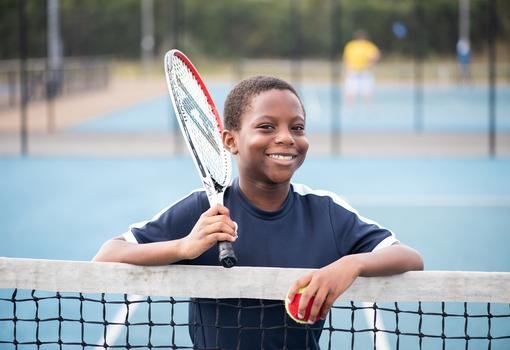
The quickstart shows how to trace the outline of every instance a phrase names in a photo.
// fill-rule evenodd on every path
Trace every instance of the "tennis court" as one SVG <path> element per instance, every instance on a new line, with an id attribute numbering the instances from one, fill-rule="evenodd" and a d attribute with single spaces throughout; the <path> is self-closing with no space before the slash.
<path id="1" fill-rule="evenodd" d="M 295 181 L 305 183 L 312 187 L 329 189 L 342 195 L 365 216 L 393 229 L 402 241 L 418 248 L 424 255 L 428 269 L 502 271 L 510 270 L 510 259 L 507 253 L 508 229 L 510 222 L 510 164 L 509 160 L 467 160 L 351 159 L 327 157 L 314 157 L 307 160 L 295 177 Z M 201 185 L 193 175 L 194 168 L 191 160 L 183 156 L 172 158 L 88 158 L 76 159 L 60 157 L 20 158 L 16 157 L 0 159 L 2 171 L 0 186 L 2 208 L 1 217 L 4 227 L 0 252 L 1 256 L 81 260 L 89 260 L 103 241 L 126 230 L 129 224 L 150 218 L 160 210 Z M 321 169 L 321 177 L 316 176 L 317 169 Z"/>
<path id="2" fill-rule="evenodd" d="M 311 332 L 321 331 L 320 349 L 466 349 L 510 350 L 510 233 L 510 45 L 509 7 L 504 0 L 373 1 L 337 0 L 320 1 L 300 0 L 231 1 L 147 0 L 99 2 L 18 0 L 0 4 L 0 31 L 5 37 L 0 55 L 0 222 L 0 349 L 232 349 L 263 349 L 267 339 L 284 334 L 285 349 L 310 348 Z M 307 271 L 299 269 L 171 265 L 154 267 L 89 262 L 103 242 L 128 230 L 130 224 L 146 220 L 201 185 L 178 128 L 166 89 L 161 57 L 172 47 L 183 51 L 196 64 L 221 112 L 228 91 L 236 82 L 251 75 L 268 74 L 287 79 L 301 95 L 306 111 L 306 129 L 311 143 L 306 162 L 294 177 L 294 182 L 338 193 L 363 215 L 391 229 L 401 241 L 422 253 L 426 271 L 388 277 L 358 278 L 334 306 L 323 326 L 296 326 L 286 315 L 281 301 L 290 283 Z M 364 54 L 353 60 L 347 48 L 364 41 Z M 362 71 L 359 89 L 350 90 L 349 76 Z M 199 313 L 199 320 L 187 317 Z"/>
<path id="3" fill-rule="evenodd" d="M 338 192 L 364 215 L 392 229 L 403 242 L 415 247 L 423 254 L 427 270 L 474 271 L 510 271 L 510 261 L 507 252 L 510 217 L 510 163 L 507 159 L 449 158 L 428 159 L 391 157 L 363 158 L 311 156 L 295 177 L 295 181 Z M 145 220 L 200 185 L 191 161 L 187 155 L 168 157 L 96 157 L 84 155 L 80 157 L 3 157 L 0 161 L 3 172 L 1 185 L 4 231 L 0 256 L 89 261 L 103 241 L 125 231 L 131 223 Z M 153 309 L 137 296 L 130 296 L 132 308 L 125 308 L 125 295 L 119 294 L 109 295 L 104 315 L 101 294 L 86 295 L 86 300 L 72 293 L 56 299 L 53 293 L 37 292 L 42 306 L 36 316 L 41 319 L 87 320 L 88 323 L 47 321 L 36 327 L 30 322 L 17 323 L 17 342 L 31 342 L 37 332 L 39 341 L 51 343 L 56 328 L 60 329 L 58 339 L 71 344 L 75 338 L 86 344 L 145 344 L 150 337 L 151 344 L 167 344 L 170 332 L 175 344 L 191 345 L 186 329 L 188 303 L 182 300 L 157 299 Z M 398 131 L 413 133 L 411 89 L 386 86 L 379 89 L 372 106 L 342 106 L 341 124 L 345 131 Z M 471 88 L 467 90 L 430 89 L 425 129 L 432 132 L 483 132 L 486 124 L 483 100 L 485 96 L 483 89 Z M 176 127 L 166 96 L 160 96 L 111 113 L 100 115 L 72 127 L 66 133 L 97 134 L 167 133 Z M 320 102 L 328 98 L 329 86 L 311 84 L 301 88 L 308 114 L 308 127 L 311 133 L 328 131 L 331 122 L 327 105 Z M 402 302 L 403 314 L 398 331 L 416 335 L 398 340 L 404 348 L 416 348 L 418 329 L 425 334 L 437 334 L 441 328 L 437 320 L 423 323 L 416 304 Z M 373 316 L 373 310 L 365 304 L 356 305 L 356 311 L 348 304 L 339 304 L 344 313 L 329 324 L 336 329 L 362 329 Z M 16 306 L 18 319 L 35 319 L 31 291 L 22 291 L 15 297 L 23 301 Z M 395 328 L 395 306 L 382 304 L 375 326 Z M 323 337 L 323 345 L 351 342 L 349 332 L 332 333 Z M 150 309 L 152 322 L 163 321 L 170 313 L 176 326 L 157 327 L 148 334 L 146 317 Z M 498 127 L 506 131 L 509 113 L 508 99 L 501 99 L 498 105 L 500 117 Z M 440 332 L 455 336 L 466 320 L 452 317 Z M 221 109 L 230 84 L 212 84 L 212 92 Z M 374 344 L 373 333 L 360 331 L 356 336 L 356 346 L 361 349 Z M 419 304 L 431 319 L 445 307 L 438 303 Z M 393 348 L 395 333 L 379 335 L 378 348 Z M 504 334 L 509 326 L 507 317 L 491 325 L 492 335 Z M 446 306 L 449 314 L 464 315 L 463 303 Z M 485 329 L 485 318 L 470 319 L 470 329 Z M 495 305 L 491 312 L 496 315 L 508 314 L 507 305 Z M 440 337 L 424 341 L 424 349 L 437 347 Z M 508 347 L 508 338 L 491 343 L 493 349 Z M 448 348 L 465 348 L 462 340 L 451 340 Z M 127 334 L 123 324 L 128 317 L 130 323 L 139 325 Z M 470 306 L 469 313 L 483 313 L 485 305 Z M 13 321 L 5 321 L 4 332 L 12 332 Z M 63 315 L 55 316 L 56 303 L 61 304 Z M 11 311 L 10 302 L 4 302 L 4 310 Z M 107 327 L 102 324 L 101 315 L 111 324 Z M 500 95 L 508 94 L 510 90 L 501 88 Z M 2 298 L 11 299 L 10 290 Z M 0 318 L 9 319 L 8 312 Z M 458 108 L 453 114 L 451 106 Z M 316 177 L 318 168 L 322 176 Z"/>
<path id="4" fill-rule="evenodd" d="M 488 92 L 486 87 L 476 86 L 431 86 L 424 88 L 423 132 L 486 132 L 489 122 L 487 118 Z M 339 124 L 343 131 L 390 131 L 413 132 L 415 127 L 415 104 L 413 87 L 408 85 L 398 85 L 382 84 L 377 87 L 371 104 L 359 103 L 341 106 Z M 169 100 L 165 94 L 132 107 L 103 115 L 98 118 L 75 125 L 72 130 L 78 132 L 159 132 L 175 128 L 176 123 L 170 112 Z M 307 129 L 311 132 L 329 131 L 336 122 L 331 120 L 330 115 L 331 84 L 308 83 L 299 88 L 307 113 Z M 503 86 L 497 90 L 497 127 L 500 132 L 510 131 L 510 88 Z M 227 83 L 212 83 L 207 83 L 220 112 L 227 94 L 232 85 Z"/>
<path id="5" fill-rule="evenodd" d="M 363 214 L 394 230 L 402 241 L 421 250 L 428 270 L 510 271 L 508 228 L 510 224 L 510 162 L 506 160 L 471 159 L 467 160 L 352 159 L 327 157 L 310 157 L 297 175 L 295 181 L 335 191 L 341 194 Z M 129 224 L 149 218 L 161 209 L 200 185 L 195 177 L 192 161 L 185 156 L 169 158 L 164 157 L 142 158 L 87 158 L 39 157 L 29 158 L 7 157 L 0 159 L 3 176 L 0 184 L 3 230 L 0 256 L 77 260 L 89 260 L 105 240 L 126 230 Z M 73 293 L 61 301 L 66 319 L 84 319 L 100 322 L 84 326 L 85 343 L 101 345 L 104 328 L 100 319 L 103 311 L 101 302 L 82 301 Z M 184 332 L 175 339 L 177 344 L 188 344 L 186 326 L 187 303 L 170 304 L 167 298 L 159 308 L 152 308 L 153 320 L 162 320 L 173 309 L 174 320 Z M 142 329 L 148 310 L 148 305 L 137 303 L 135 298 L 129 318 L 131 323 L 141 323 L 130 335 L 130 344 L 143 344 L 148 336 Z M 107 316 L 110 323 L 124 322 L 123 295 L 110 295 Z M 37 316 L 41 319 L 53 317 L 57 300 L 49 293 L 36 294 L 41 300 L 42 309 Z M 61 332 L 60 340 L 81 339 L 82 326 L 68 321 Z M 35 325 L 18 321 L 17 333 L 19 342 L 33 340 Z M 169 328 L 160 327 L 151 334 L 153 344 L 168 344 Z M 110 326 L 108 344 L 127 340 L 124 328 Z M 41 322 L 40 340 L 55 336 L 55 322 Z M 18 305 L 17 318 L 34 318 L 32 302 Z M 356 342 L 360 349 L 371 342 L 372 334 L 361 333 Z M 507 332 L 509 325 L 503 318 L 504 323 L 493 323 L 495 334 Z M 404 315 L 400 322 L 401 331 L 406 329 L 406 317 L 417 322 L 416 314 Z M 492 349 L 506 349 L 509 339 L 492 343 Z M 360 328 L 366 318 L 359 309 L 355 328 Z M 440 312 L 439 304 L 423 304 L 425 310 Z M 333 342 L 349 342 L 346 334 L 333 336 Z M 449 308 L 463 315 L 463 305 L 459 304 Z M 4 332 L 12 331 L 12 322 L 5 322 Z M 387 310 L 386 325 L 394 323 Z M 19 298 L 31 296 L 28 290 L 19 294 Z M 485 320 L 471 322 L 474 329 Z M 91 300 L 101 300 L 100 294 L 93 294 Z M 464 343 L 459 341 L 453 345 L 463 349 Z M 414 338 L 405 348 L 417 345 Z M 439 343 L 431 341 L 428 348 L 434 348 Z M 503 310 L 495 308 L 493 313 L 506 312 L 503 304 Z M 462 320 L 449 321 L 462 326 Z M 469 312 L 485 308 L 479 305 Z M 317 177 L 317 168 L 322 175 Z"/>
<path id="6" fill-rule="evenodd" d="M 423 255 L 427 270 L 472 271 L 510 271 L 508 228 L 510 224 L 510 161 L 505 158 L 490 159 L 473 157 L 424 159 L 415 157 L 336 157 L 312 155 L 295 176 L 295 181 L 339 193 L 362 214 L 393 230 L 401 241 L 418 249 Z M 0 256 L 8 257 L 89 261 L 104 241 L 127 230 L 129 224 L 148 219 L 160 210 L 200 186 L 191 160 L 187 155 L 165 156 L 84 156 L 77 157 L 53 156 L 35 157 L 0 157 L 2 172 L 0 187 L 2 211 L 0 217 L 4 225 Z M 190 346 L 187 325 L 188 302 L 183 299 L 156 299 L 149 305 L 138 296 L 129 296 L 131 306 L 125 307 L 126 296 L 119 294 L 108 295 L 106 300 L 101 294 L 81 295 L 70 293 L 55 297 L 55 293 L 41 292 L 35 294 L 40 307 L 35 316 L 32 292 L 19 291 L 16 318 L 48 320 L 36 325 L 32 322 L 16 322 L 16 341 L 30 343 L 36 339 L 58 349 L 58 344 L 51 343 L 56 337 L 65 343 L 94 344 L 146 344 L 148 338 L 152 344 L 168 344 L 170 335 L 174 344 Z M 449 340 L 447 349 L 465 348 L 465 336 L 457 333 L 468 323 L 462 315 L 484 313 L 487 304 L 470 305 L 468 311 L 462 302 L 446 306 L 440 303 L 400 303 L 403 311 L 397 331 L 414 335 L 400 339 L 393 330 L 378 336 L 378 349 L 393 348 L 397 337 L 403 349 L 419 348 L 418 334 L 445 334 L 459 339 Z M 390 131 L 413 132 L 412 93 L 404 87 L 381 86 L 371 106 L 342 106 L 340 123 L 346 132 L 379 132 Z M 486 91 L 473 87 L 468 89 L 432 89 L 425 94 L 428 98 L 425 130 L 432 132 L 483 132 L 486 125 L 484 100 Z M 69 134 L 99 134 L 168 133 L 176 127 L 166 96 L 159 96 L 113 112 L 96 116 L 73 126 L 65 132 Z M 372 305 L 343 303 L 337 307 L 344 312 L 329 323 L 335 329 L 364 329 L 373 317 L 377 328 L 395 329 L 395 305 L 378 304 L 379 315 L 375 319 Z M 330 126 L 328 105 L 320 102 L 328 99 L 329 86 L 311 84 L 302 87 L 310 132 L 326 132 Z M 491 337 L 508 334 L 508 304 L 492 305 L 491 315 L 504 315 L 492 318 Z M 4 290 L 2 295 L 5 314 L 0 314 L 1 329 L 0 342 L 8 339 L 13 330 L 11 298 L 12 291 Z M 333 332 L 322 338 L 323 348 L 351 342 L 350 331 Z M 501 98 L 498 107 L 498 129 L 505 131 L 509 124 L 510 99 Z M 470 337 L 480 336 L 487 327 L 487 318 L 479 316 L 469 320 Z M 212 84 L 212 92 L 221 109 L 230 84 Z M 373 332 L 359 331 L 355 343 L 359 349 L 373 346 Z M 441 342 L 441 335 L 424 340 L 422 349 L 435 349 Z M 491 343 L 492 349 L 506 349 L 510 340 L 504 337 Z M 444 313 L 445 306 L 450 317 L 444 327 L 433 315 Z M 145 320 L 150 311 L 152 322 L 166 324 L 152 329 Z M 127 333 L 123 323 L 127 320 L 136 326 Z M 510 90 L 503 88 L 497 91 L 504 98 Z M 63 314 L 55 315 L 58 303 Z M 485 336 L 478 343 L 486 347 Z M 0 348 L 11 348 L 5 342 Z M 165 323 L 170 313 L 173 319 Z"/>

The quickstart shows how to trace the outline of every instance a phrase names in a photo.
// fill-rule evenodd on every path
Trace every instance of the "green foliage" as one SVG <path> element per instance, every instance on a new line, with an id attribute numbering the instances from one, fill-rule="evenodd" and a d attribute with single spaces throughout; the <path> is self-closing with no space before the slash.
<path id="1" fill-rule="evenodd" d="M 62 32 L 65 56 L 105 55 L 112 54 L 118 56 L 133 56 L 139 54 L 140 30 L 140 7 L 139 0 L 124 0 L 120 1 L 104 0 L 61 0 L 60 5 Z"/>
<path id="2" fill-rule="evenodd" d="M 19 15 L 20 4 L 19 0 L 2 0 L 0 3 L 0 59 L 10 59 L 18 57 L 19 47 L 20 26 Z M 45 55 L 46 51 L 46 31 L 41 29 L 46 28 L 46 6 L 45 1 L 26 1 L 25 6 L 25 11 L 27 19 L 26 27 L 28 41 L 29 53 L 31 57 L 40 57 Z"/>
<path id="3" fill-rule="evenodd" d="M 156 52 L 161 53 L 174 46 L 176 19 L 180 30 L 180 48 L 189 52 L 219 57 L 290 57 L 294 55 L 323 58 L 339 55 L 344 44 L 349 40 L 356 29 L 365 29 L 381 49 L 384 55 L 453 55 L 458 35 L 458 1 L 454 0 L 218 0 L 154 0 Z M 109 55 L 122 58 L 137 58 L 140 54 L 141 25 L 140 20 L 140 0 L 60 0 L 61 26 L 64 51 L 65 56 L 80 56 Z M 16 58 L 19 51 L 19 29 L 18 0 L 1 0 L 0 5 L 0 59 Z M 46 0 L 25 0 L 28 21 L 29 53 L 30 57 L 41 57 L 46 55 Z M 474 50 L 482 51 L 487 45 L 488 21 L 488 0 L 471 0 L 471 41 Z M 508 42 L 510 31 L 510 2 L 506 0 L 496 0 L 498 11 L 497 25 L 500 42 Z M 392 31 L 392 24 L 397 21 L 404 23 L 408 30 L 406 38 L 396 38 Z M 333 5 L 338 5 L 336 19 Z"/>

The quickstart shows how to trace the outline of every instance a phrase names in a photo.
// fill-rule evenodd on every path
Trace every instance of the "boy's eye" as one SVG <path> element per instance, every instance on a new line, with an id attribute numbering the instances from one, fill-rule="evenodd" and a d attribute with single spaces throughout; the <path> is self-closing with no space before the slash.
<path id="1" fill-rule="evenodd" d="M 271 129 L 274 129 L 274 126 L 271 124 L 261 124 L 257 126 L 259 127 L 257 128 L 269 130 Z"/>
<path id="2" fill-rule="evenodd" d="M 305 126 L 302 124 L 297 124 L 292 127 L 292 130 L 300 132 L 304 132 L 305 130 Z"/>

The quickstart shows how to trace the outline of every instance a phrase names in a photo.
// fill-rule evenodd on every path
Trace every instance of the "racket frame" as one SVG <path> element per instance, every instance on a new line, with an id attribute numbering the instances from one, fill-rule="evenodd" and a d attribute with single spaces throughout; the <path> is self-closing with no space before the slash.
<path id="1" fill-rule="evenodd" d="M 185 122 L 183 120 L 183 116 L 178 105 L 175 94 L 171 77 L 173 66 L 172 60 L 177 58 L 189 69 L 204 95 L 215 117 L 216 125 L 220 140 L 223 129 L 223 125 L 214 101 L 198 71 L 184 53 L 176 49 L 172 49 L 165 54 L 164 60 L 166 81 L 173 108 L 186 144 L 200 177 L 202 184 L 207 196 L 210 206 L 212 206 L 218 203 L 223 205 L 223 199 L 225 190 L 231 180 L 231 162 L 229 154 L 225 156 L 226 161 L 224 165 L 226 173 L 225 185 L 222 185 L 213 179 L 209 171 L 204 165 L 204 163 L 196 149 Z M 219 260 L 223 266 L 229 268 L 235 266 L 237 260 L 231 243 L 227 241 L 219 242 Z M 222 144 L 218 145 L 223 148 Z"/>

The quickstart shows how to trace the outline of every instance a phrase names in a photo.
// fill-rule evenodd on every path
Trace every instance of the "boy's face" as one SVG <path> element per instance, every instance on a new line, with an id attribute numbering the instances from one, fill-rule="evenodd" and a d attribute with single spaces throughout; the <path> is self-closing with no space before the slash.
<path id="1" fill-rule="evenodd" d="M 304 112 L 298 99 L 291 91 L 273 89 L 261 93 L 252 98 L 251 103 L 241 117 L 239 130 L 233 131 L 226 131 L 224 135 L 224 144 L 233 154 L 237 155 L 237 160 L 240 176 L 244 179 L 257 183 L 262 182 L 270 184 L 288 183 L 294 173 L 304 161 L 308 148 L 308 141 L 305 135 L 305 119 Z"/>

